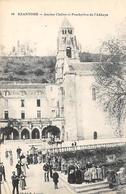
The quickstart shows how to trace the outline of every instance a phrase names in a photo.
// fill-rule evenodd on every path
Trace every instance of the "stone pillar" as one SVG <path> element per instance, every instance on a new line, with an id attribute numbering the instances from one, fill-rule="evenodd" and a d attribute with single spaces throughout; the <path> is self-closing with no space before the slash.
<path id="1" fill-rule="evenodd" d="M 19 131 L 19 141 L 21 138 L 21 131 Z"/>
<path id="2" fill-rule="evenodd" d="M 11 136 L 12 141 L 14 139 L 14 135 L 12 131 Z"/>
<path id="3" fill-rule="evenodd" d="M 32 129 L 29 133 L 30 135 L 30 139 L 32 139 Z"/>

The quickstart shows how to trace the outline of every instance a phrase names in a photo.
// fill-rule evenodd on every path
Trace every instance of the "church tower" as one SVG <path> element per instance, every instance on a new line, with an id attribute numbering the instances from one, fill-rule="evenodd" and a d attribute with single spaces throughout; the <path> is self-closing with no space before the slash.
<path id="1" fill-rule="evenodd" d="M 75 60 L 79 60 L 79 48 L 77 43 L 76 36 L 74 34 L 74 29 L 66 18 L 64 18 L 64 19 L 61 26 L 59 30 L 59 33 L 57 41 L 57 55 L 56 70 L 55 68 L 56 72 L 55 77 L 56 83 L 62 83 L 63 79 L 64 66 L 65 64 L 64 62 L 67 58 L 67 60 L 71 59 Z"/>

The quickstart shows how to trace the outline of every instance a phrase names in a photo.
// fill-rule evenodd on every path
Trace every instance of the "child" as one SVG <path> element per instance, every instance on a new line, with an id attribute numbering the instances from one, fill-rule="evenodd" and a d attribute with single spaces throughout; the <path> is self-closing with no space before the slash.
<path id="1" fill-rule="evenodd" d="M 26 186 L 26 182 L 25 177 L 26 177 L 23 172 L 22 172 L 20 176 L 20 186 L 22 190 L 24 190 Z"/>

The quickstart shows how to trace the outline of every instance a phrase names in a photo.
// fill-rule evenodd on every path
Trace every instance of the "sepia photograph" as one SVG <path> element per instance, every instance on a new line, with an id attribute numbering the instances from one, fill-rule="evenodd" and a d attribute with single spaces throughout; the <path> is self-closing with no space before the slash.
<path id="1" fill-rule="evenodd" d="M 101 0 L 53 0 L 0 0 L 0 194 L 112 194 L 126 194 L 126 0 L 113 0 L 109 1 Z"/>

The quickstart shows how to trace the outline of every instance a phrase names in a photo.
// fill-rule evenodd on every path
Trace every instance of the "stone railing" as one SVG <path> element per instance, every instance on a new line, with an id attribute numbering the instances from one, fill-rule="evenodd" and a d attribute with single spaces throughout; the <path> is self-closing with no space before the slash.
<path id="1" fill-rule="evenodd" d="M 84 145 L 72 146 L 68 146 L 66 147 L 61 145 L 60 147 L 50 148 L 46 150 L 52 153 L 56 153 L 69 152 L 73 152 L 79 150 L 88 150 L 100 148 L 109 148 L 121 146 L 126 146 L 126 142 L 115 142 L 117 143 L 113 142 L 115 143 L 109 143 L 99 144 L 101 143 L 97 144 Z"/>

